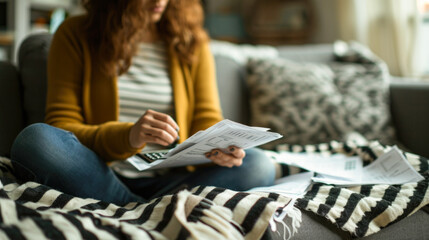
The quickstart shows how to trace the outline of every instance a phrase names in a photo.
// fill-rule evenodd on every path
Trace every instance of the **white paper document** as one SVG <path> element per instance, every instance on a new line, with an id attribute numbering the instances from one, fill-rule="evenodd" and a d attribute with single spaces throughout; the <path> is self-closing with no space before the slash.
<path id="1" fill-rule="evenodd" d="M 285 163 L 289 165 L 295 166 L 317 173 L 312 179 L 314 181 L 343 186 L 347 186 L 371 184 L 402 184 L 410 182 L 416 182 L 424 179 L 409 163 L 395 145 L 391 150 L 382 155 L 369 165 L 363 167 L 363 163 L 361 158 L 357 156 L 347 156 L 343 154 L 337 154 L 324 156 L 320 154 L 282 152 L 276 155 L 277 161 Z"/>
<path id="2" fill-rule="evenodd" d="M 289 165 L 296 166 L 313 172 L 347 178 L 360 178 L 362 171 L 363 163 L 360 157 L 356 156 L 347 156 L 343 154 L 336 154 L 324 156 L 319 154 L 307 153 L 303 153 L 281 152 L 279 155 L 278 160 Z"/>
<path id="3" fill-rule="evenodd" d="M 269 132 L 267 128 L 251 127 L 231 121 L 226 119 L 203 131 L 200 131 L 193 135 L 175 148 L 171 149 L 165 157 L 165 159 L 159 160 L 149 163 L 143 160 L 137 154 L 126 160 L 129 162 L 139 170 L 156 169 L 190 165 L 194 165 L 211 162 L 211 160 L 207 159 L 204 154 L 214 149 L 226 149 L 230 146 L 236 146 L 245 149 L 257 146 L 277 139 L 283 136 L 274 132 Z"/>
<path id="4" fill-rule="evenodd" d="M 319 174 L 313 177 L 313 181 L 321 182 L 331 184 L 347 186 L 371 184 L 401 184 L 420 181 L 424 179 L 410 164 L 405 158 L 397 147 L 395 145 L 390 151 L 385 153 L 370 164 L 362 168 L 362 172 L 360 177 L 350 177 L 346 178 L 337 176 L 335 175 Z"/>
<path id="5" fill-rule="evenodd" d="M 304 196 L 312 182 L 312 178 L 314 174 L 313 172 L 305 172 L 301 173 L 295 174 L 282 178 L 278 179 L 273 186 L 261 187 L 252 188 L 247 192 L 269 192 L 278 193 L 278 194 L 293 198 L 296 198 Z"/>

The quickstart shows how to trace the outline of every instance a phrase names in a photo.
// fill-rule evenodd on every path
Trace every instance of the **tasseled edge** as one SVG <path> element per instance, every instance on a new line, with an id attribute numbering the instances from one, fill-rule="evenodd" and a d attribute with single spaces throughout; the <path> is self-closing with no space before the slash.
<path id="1" fill-rule="evenodd" d="M 296 199 L 293 199 L 289 204 L 282 208 L 280 208 L 275 212 L 270 220 L 269 224 L 270 224 L 271 231 L 275 232 L 279 229 L 277 229 L 277 225 L 279 224 L 284 227 L 283 228 L 283 238 L 281 239 L 291 239 L 294 235 L 294 234 L 298 232 L 298 229 L 301 225 L 302 219 L 302 215 L 300 210 L 294 206 Z M 286 218 L 290 218 L 291 228 L 287 225 L 286 220 Z"/>

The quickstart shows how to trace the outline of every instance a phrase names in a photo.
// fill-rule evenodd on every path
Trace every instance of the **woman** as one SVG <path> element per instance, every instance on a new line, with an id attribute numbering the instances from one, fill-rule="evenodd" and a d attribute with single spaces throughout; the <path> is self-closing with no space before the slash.
<path id="1" fill-rule="evenodd" d="M 60 27 L 53 38 L 48 59 L 48 86 L 46 116 L 46 124 L 35 124 L 24 129 L 17 138 L 12 149 L 12 157 L 15 167 L 22 178 L 37 181 L 75 196 L 94 198 L 118 204 L 125 204 L 131 201 L 143 201 L 176 190 L 181 186 L 209 185 L 239 190 L 246 190 L 253 187 L 273 184 L 274 178 L 274 166 L 261 151 L 254 149 L 244 151 L 231 145 L 228 151 L 215 149 L 205 155 L 215 164 L 209 166 L 197 167 L 195 171 L 179 168 L 161 172 L 142 172 L 147 176 L 131 176 L 123 169 L 109 167 L 111 161 L 125 159 L 145 149 L 167 147 L 177 140 L 182 141 L 199 130 L 204 130 L 222 119 L 216 85 L 213 60 L 207 43 L 208 39 L 202 28 L 203 13 L 198 0 L 84 0 L 87 15 L 67 19 Z"/>

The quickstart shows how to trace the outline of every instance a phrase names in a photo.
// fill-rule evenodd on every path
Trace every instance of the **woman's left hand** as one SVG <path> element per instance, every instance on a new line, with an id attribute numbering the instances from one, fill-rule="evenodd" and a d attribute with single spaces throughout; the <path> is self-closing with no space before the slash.
<path id="1" fill-rule="evenodd" d="M 212 151 L 205 154 L 206 157 L 211 160 L 216 164 L 221 166 L 228 167 L 230 168 L 234 166 L 238 166 L 242 165 L 243 158 L 245 157 L 245 151 L 241 148 L 236 147 L 231 145 L 228 149 L 224 150 L 217 149 L 213 149 Z"/>

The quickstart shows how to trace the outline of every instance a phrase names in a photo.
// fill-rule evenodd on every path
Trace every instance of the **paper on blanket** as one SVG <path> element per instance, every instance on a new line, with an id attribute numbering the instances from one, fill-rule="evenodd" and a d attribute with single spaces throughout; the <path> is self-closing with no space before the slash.
<path id="1" fill-rule="evenodd" d="M 395 145 L 391 150 L 383 154 L 373 162 L 362 169 L 362 174 L 360 178 L 350 179 L 342 178 L 332 175 L 321 174 L 313 177 L 313 181 L 321 182 L 331 184 L 347 186 L 371 184 L 401 184 L 420 181 L 424 179 L 411 165 Z"/>
<path id="2" fill-rule="evenodd" d="M 323 155 L 316 153 L 301 153 L 285 152 L 281 152 L 277 158 L 277 161 L 290 165 L 299 167 L 305 169 L 309 171 L 346 178 L 356 179 L 361 177 L 363 163 L 361 158 L 357 156 L 347 156 L 343 154 Z"/>
<path id="3" fill-rule="evenodd" d="M 212 126 L 204 131 L 200 131 L 195 134 L 176 147 L 170 150 L 166 156 L 166 159 L 155 161 L 151 163 L 147 163 L 139 158 L 138 156 L 134 156 L 126 160 L 139 170 L 156 169 L 182 166 L 199 164 L 211 162 L 211 160 L 207 159 L 204 154 L 214 149 L 226 149 L 230 146 L 236 146 L 245 149 L 264 144 L 282 137 L 280 134 L 273 132 L 269 132 L 267 128 L 252 127 L 241 124 L 225 119 Z"/>
<path id="4" fill-rule="evenodd" d="M 313 172 L 304 172 L 302 173 L 295 174 L 282 178 L 278 179 L 273 186 L 261 187 L 252 188 L 247 192 L 271 192 L 286 196 L 292 198 L 296 198 L 304 196 L 312 182 L 312 178 L 314 174 Z"/>

